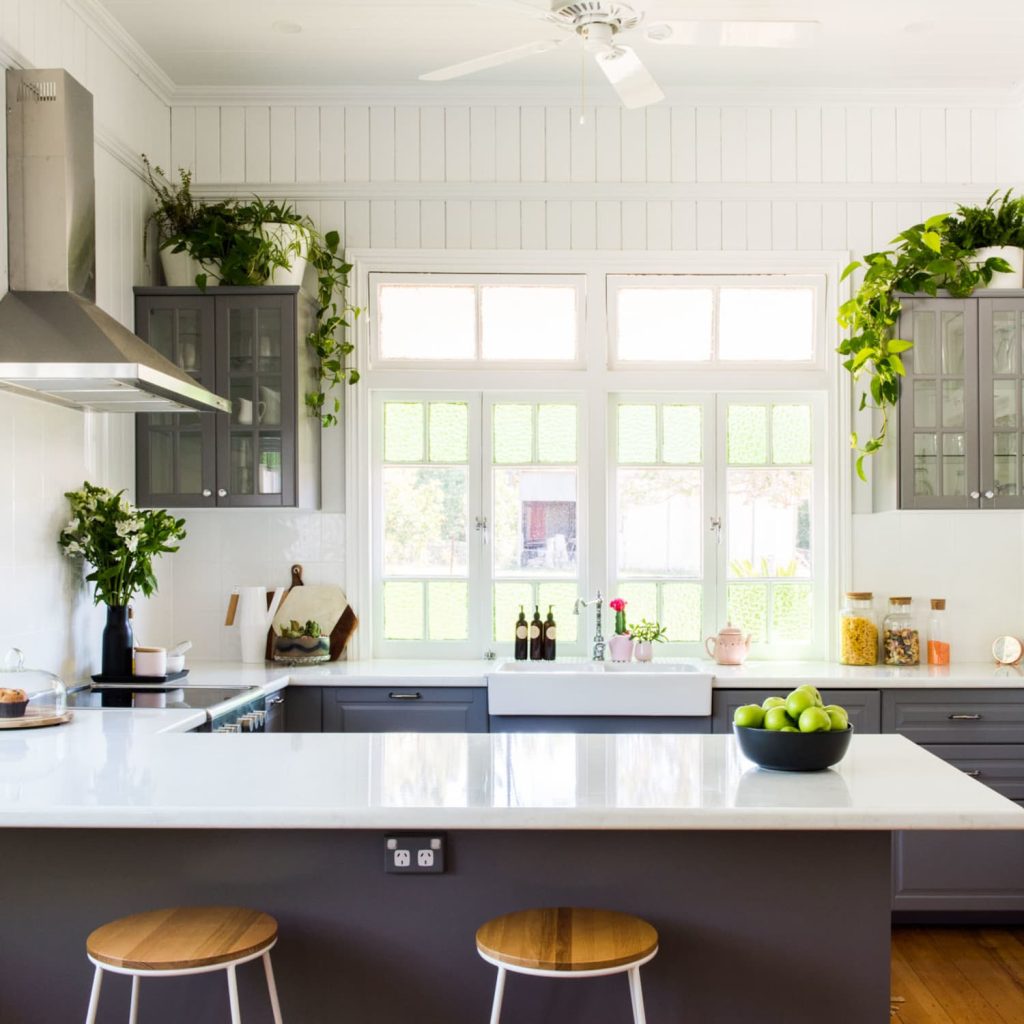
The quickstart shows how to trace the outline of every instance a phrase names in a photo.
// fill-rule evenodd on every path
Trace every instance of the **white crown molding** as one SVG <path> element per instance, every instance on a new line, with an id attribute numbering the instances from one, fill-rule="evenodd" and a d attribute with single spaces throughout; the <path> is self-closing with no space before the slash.
<path id="1" fill-rule="evenodd" d="M 94 126 L 95 145 L 111 156 L 142 181 L 147 181 L 145 167 L 140 155 L 134 148 L 127 145 L 111 130 L 106 126 L 97 122 Z"/>
<path id="2" fill-rule="evenodd" d="M 193 183 L 192 190 L 197 197 L 212 200 L 257 194 L 297 202 L 326 201 L 576 201 L 670 201 L 674 200 L 715 201 L 752 201 L 937 202 L 984 200 L 993 190 L 1006 188 L 1007 183 L 829 183 L 715 182 L 566 183 L 562 182 L 499 183 L 451 182 L 446 183 L 362 182 L 281 183 L 259 182 L 204 184 Z M 1023 183 L 1009 183 L 1019 188 Z"/>
<path id="3" fill-rule="evenodd" d="M 168 107 L 174 105 L 176 88 L 172 79 L 115 17 L 97 0 L 64 0 L 68 7 L 75 11 L 100 37 L 150 91 Z"/>

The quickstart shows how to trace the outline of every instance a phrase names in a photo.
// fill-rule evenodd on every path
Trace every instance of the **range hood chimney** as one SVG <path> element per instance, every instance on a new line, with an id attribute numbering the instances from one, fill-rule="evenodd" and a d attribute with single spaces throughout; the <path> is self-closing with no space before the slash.
<path id="1" fill-rule="evenodd" d="M 228 411 L 231 403 L 206 389 L 95 305 L 95 208 L 93 103 L 91 94 L 64 70 L 9 70 L 6 74 L 9 292 L 0 300 L 0 387 L 70 406 L 109 412 Z"/>

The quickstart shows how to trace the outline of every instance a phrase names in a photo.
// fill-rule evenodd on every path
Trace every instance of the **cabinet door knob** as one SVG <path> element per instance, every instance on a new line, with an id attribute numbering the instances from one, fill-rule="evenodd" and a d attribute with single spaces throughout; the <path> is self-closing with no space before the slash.
<path id="1" fill-rule="evenodd" d="M 202 491 L 202 496 L 207 498 L 212 496 L 212 491 L 208 488 L 204 488 Z"/>
<path id="2" fill-rule="evenodd" d="M 984 497 L 990 500 L 994 498 L 995 494 L 993 490 L 986 490 L 984 493 Z"/>
<path id="3" fill-rule="evenodd" d="M 226 489 L 220 487 L 217 492 L 219 497 L 226 497 L 228 493 Z"/>
<path id="4" fill-rule="evenodd" d="M 976 490 L 969 492 L 969 497 L 974 500 L 977 500 L 981 497 L 980 492 Z"/>

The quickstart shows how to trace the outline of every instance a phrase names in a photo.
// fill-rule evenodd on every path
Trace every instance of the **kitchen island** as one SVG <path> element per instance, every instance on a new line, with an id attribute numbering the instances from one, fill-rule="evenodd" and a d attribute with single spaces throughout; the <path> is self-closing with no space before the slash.
<path id="1" fill-rule="evenodd" d="M 644 972 L 650 1021 L 798 1023 L 827 1019 L 836 1024 L 881 1024 L 888 1019 L 890 832 L 895 829 L 1024 829 L 1024 811 L 900 736 L 862 736 L 835 770 L 809 775 L 765 773 L 744 760 L 730 736 L 501 734 L 404 734 L 216 735 L 166 731 L 191 728 L 187 712 L 89 711 L 62 728 L 0 738 L 0 826 L 9 879 L 0 896 L 0 938 L 8 966 L 0 993 L 0 1019 L 24 1024 L 76 1019 L 84 1013 L 90 978 L 83 942 L 90 929 L 116 916 L 160 905 L 219 903 L 251 905 L 279 917 L 282 937 L 275 955 L 285 1019 L 310 1024 L 349 1020 L 477 1022 L 487 1017 L 493 971 L 474 954 L 473 931 L 487 917 L 518 908 L 554 903 L 605 906 L 646 916 L 661 932 L 661 952 Z M 508 986 L 508 1020 L 609 1022 L 628 1019 L 628 1001 L 621 977 L 568 986 L 532 979 Z M 212 976 L 142 985 L 145 1024 L 220 1022 L 227 1011 L 222 979 Z M 384 872 L 386 836 L 409 831 L 446 836 L 446 873 L 402 877 Z M 259 971 L 242 971 L 244 1020 L 251 1024 L 267 1021 Z M 103 1021 L 125 1016 L 117 978 L 104 999 Z"/>

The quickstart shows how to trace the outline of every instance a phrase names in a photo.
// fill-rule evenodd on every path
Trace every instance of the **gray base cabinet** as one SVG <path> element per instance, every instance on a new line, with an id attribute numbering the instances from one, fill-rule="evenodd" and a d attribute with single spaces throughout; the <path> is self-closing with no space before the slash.
<path id="1" fill-rule="evenodd" d="M 711 719 L 706 717 L 640 716 L 492 716 L 490 720 L 490 732 L 610 734 L 711 734 Z"/>
<path id="2" fill-rule="evenodd" d="M 324 689 L 322 703 L 322 730 L 329 732 L 488 732 L 487 691 L 482 687 L 432 687 L 398 686 L 393 688 L 381 687 L 340 687 Z"/>
<path id="3" fill-rule="evenodd" d="M 856 732 L 863 734 L 877 733 L 881 731 L 881 693 L 876 690 L 822 690 L 822 698 L 825 704 L 840 704 L 848 711 L 850 720 Z M 775 695 L 785 696 L 789 688 L 783 687 L 778 689 L 736 690 L 714 690 L 712 701 L 712 733 L 731 733 L 734 712 L 738 707 L 748 704 L 761 704 L 767 697 Z"/>

